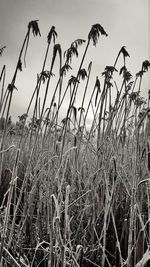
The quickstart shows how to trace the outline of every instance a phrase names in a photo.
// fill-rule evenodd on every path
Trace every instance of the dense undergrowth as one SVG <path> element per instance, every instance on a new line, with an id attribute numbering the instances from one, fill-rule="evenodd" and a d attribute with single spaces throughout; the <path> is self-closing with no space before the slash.
<path id="1" fill-rule="evenodd" d="M 89 64 L 88 69 L 84 68 L 84 62 L 90 46 L 95 46 L 100 38 L 108 37 L 101 24 L 93 24 L 86 40 L 78 39 L 73 42 L 63 55 L 60 44 L 56 44 L 57 34 L 53 25 L 48 35 L 45 56 L 30 103 L 25 113 L 20 116 L 17 124 L 12 123 L 10 117 L 10 110 L 17 77 L 22 70 L 32 32 L 35 37 L 40 34 L 37 21 L 30 21 L 27 31 L 19 56 L 12 80 L 9 85 L 5 85 L 5 65 L 2 69 L 0 76 L 1 95 L 0 102 L 0 125 L 1 129 L 0 170 L 0 266 L 42 266 L 46 267 L 107 266 L 147 266 L 150 258 L 149 246 L 150 234 L 150 134 L 150 90 L 147 101 L 141 97 L 142 81 L 150 66 L 150 62 L 146 60 L 142 62 L 140 71 L 133 78 L 127 67 L 126 60 L 129 55 L 125 47 L 121 48 L 113 65 L 107 66 L 100 77 L 96 77 L 93 90 L 89 89 L 89 83 L 91 76 L 92 60 Z M 58 68 L 59 76 L 48 107 L 46 102 L 48 93 L 51 88 L 51 79 L 56 79 L 53 73 L 55 62 L 57 57 L 61 60 Z M 75 76 L 71 75 L 72 69 L 71 65 L 74 57 L 78 57 L 79 63 L 78 71 Z M 68 94 L 70 94 L 65 119 L 61 118 L 61 108 Z M 80 91 L 81 85 L 84 90 L 80 107 L 76 109 L 76 98 Z M 45 69 L 48 55 L 51 50 L 53 51 L 49 70 Z M 45 93 L 42 104 L 40 99 L 41 87 L 45 87 Z M 119 89 L 116 80 L 118 76 L 122 77 L 122 84 Z M 87 124 L 88 116 L 92 113 L 93 118 L 88 129 Z M 83 56 L 79 56 L 79 46 L 85 47 Z M 118 60 L 123 62 L 121 70 L 117 69 Z M 28 123 L 30 109 L 33 111 L 32 117 Z M 4 51 L 4 46 L 0 51 L 1 56 Z M 64 81 L 68 80 L 67 85 Z"/>

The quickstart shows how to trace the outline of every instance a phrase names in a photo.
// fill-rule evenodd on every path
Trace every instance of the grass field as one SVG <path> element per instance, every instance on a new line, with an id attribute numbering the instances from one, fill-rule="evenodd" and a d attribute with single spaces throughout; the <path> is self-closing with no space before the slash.
<path id="1" fill-rule="evenodd" d="M 19 72 L 24 70 L 24 60 L 26 56 L 31 35 L 40 35 L 38 21 L 31 21 L 28 27 L 10 85 L 5 85 L 5 78 L 6 66 L 2 70 L 0 76 L 1 93 L 0 98 L 0 139 L 1 143 L 0 154 L 0 266 L 15 266 L 74 267 L 109 266 L 114 267 L 149 266 L 150 258 L 149 244 L 150 240 L 150 103 L 150 90 L 146 101 L 141 95 L 142 82 L 150 67 L 150 63 L 147 59 L 142 62 L 138 72 L 134 78 L 127 66 L 126 60 L 129 56 L 125 46 L 121 48 L 113 65 L 107 66 L 100 77 L 95 77 L 93 89 L 89 91 L 89 82 L 91 78 L 92 60 L 85 70 L 84 66 L 89 46 L 96 45 L 100 38 L 110 38 L 100 24 L 94 24 L 90 29 L 87 40 L 76 39 L 64 53 L 61 49 L 61 45 L 56 43 L 57 33 L 53 25 L 47 37 L 47 47 L 39 75 L 29 104 L 24 114 L 19 117 L 17 123 L 11 123 L 11 105 L 16 82 Z M 52 74 L 57 57 L 60 63 L 58 67 L 59 76 L 48 107 L 47 106 L 47 96 L 51 86 L 50 81 L 57 78 Z M 71 64 L 76 56 L 80 65 L 75 76 L 71 75 L 72 71 Z M 69 95 L 65 118 L 62 119 L 61 109 L 67 95 Z M 77 110 L 76 99 L 80 93 L 81 87 L 83 91 L 81 105 Z M 45 69 L 48 55 L 51 50 L 53 51 L 49 69 Z M 84 47 L 83 55 L 79 56 L 79 46 Z M 42 102 L 40 96 L 42 87 L 44 87 L 44 96 Z M 122 84 L 118 88 L 117 79 L 122 79 Z M 1 57 L 5 51 L 3 46 L 0 50 Z M 122 68 L 118 70 L 118 62 L 122 62 Z M 31 110 L 33 114 L 29 117 Z"/>

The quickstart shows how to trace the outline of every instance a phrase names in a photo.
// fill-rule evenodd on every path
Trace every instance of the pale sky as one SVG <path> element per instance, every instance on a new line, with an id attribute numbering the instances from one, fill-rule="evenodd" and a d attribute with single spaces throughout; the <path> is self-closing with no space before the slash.
<path id="1" fill-rule="evenodd" d="M 94 86 L 96 76 L 100 77 L 106 65 L 113 65 L 116 56 L 122 46 L 125 45 L 130 57 L 127 62 L 128 69 L 134 74 L 140 70 L 142 62 L 147 59 L 150 60 L 149 53 L 149 27 L 149 0 L 0 0 L 0 47 L 6 45 L 7 47 L 0 59 L 0 70 L 5 63 L 7 70 L 7 84 L 11 81 L 14 70 L 22 43 L 27 30 L 28 21 L 39 19 L 39 26 L 42 36 L 37 38 L 31 37 L 27 56 L 26 60 L 27 64 L 26 69 L 23 68 L 23 72 L 19 73 L 16 84 L 18 90 L 14 93 L 11 113 L 14 118 L 26 112 L 27 104 L 35 87 L 37 73 L 40 73 L 47 42 L 47 35 L 52 25 L 54 25 L 58 34 L 57 43 L 60 43 L 63 51 L 70 47 L 71 42 L 78 38 L 87 39 L 88 34 L 93 24 L 100 23 L 108 34 L 108 38 L 100 37 L 97 47 L 91 45 L 85 62 L 84 67 L 87 68 L 89 62 L 93 60 L 92 81 L 91 87 Z M 142 95 L 147 96 L 147 90 L 150 89 L 149 74 L 145 74 Z M 78 68 L 83 51 L 82 47 L 79 51 L 79 59 L 74 61 L 74 67 Z M 53 87 L 54 82 L 51 83 Z"/>

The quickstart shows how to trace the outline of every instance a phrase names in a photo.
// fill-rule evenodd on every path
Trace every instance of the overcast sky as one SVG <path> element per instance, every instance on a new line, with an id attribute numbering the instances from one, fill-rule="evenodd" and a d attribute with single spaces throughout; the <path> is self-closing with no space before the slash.
<path id="1" fill-rule="evenodd" d="M 26 111 L 26 107 L 29 100 L 34 89 L 37 75 L 41 71 L 41 67 L 46 47 L 46 41 L 47 35 L 52 25 L 54 25 L 58 34 L 57 42 L 61 44 L 63 51 L 69 47 L 71 42 L 78 38 L 86 39 L 92 25 L 99 22 L 110 36 L 106 37 L 100 37 L 99 42 L 96 48 L 91 46 L 89 50 L 85 65 L 93 60 L 93 68 L 92 72 L 93 82 L 94 84 L 96 75 L 100 76 L 106 65 L 113 65 L 116 56 L 121 47 L 125 45 L 130 57 L 127 62 L 129 70 L 134 74 L 140 70 L 142 61 L 149 59 L 149 27 L 149 0 L 0 0 L 0 47 L 6 45 L 7 47 L 3 55 L 0 59 L 0 69 L 5 63 L 7 67 L 7 82 L 10 82 L 12 77 L 14 68 L 16 64 L 22 43 L 27 30 L 28 21 L 39 19 L 39 26 L 42 37 L 31 38 L 27 58 L 27 65 L 23 72 L 19 73 L 16 84 L 18 91 L 14 93 L 13 103 L 11 112 L 15 118 Z M 150 87 L 148 73 L 144 78 L 142 94 L 146 96 Z M 75 66 L 79 66 L 79 61 L 75 60 Z M 83 49 L 79 50 L 82 56 Z"/>

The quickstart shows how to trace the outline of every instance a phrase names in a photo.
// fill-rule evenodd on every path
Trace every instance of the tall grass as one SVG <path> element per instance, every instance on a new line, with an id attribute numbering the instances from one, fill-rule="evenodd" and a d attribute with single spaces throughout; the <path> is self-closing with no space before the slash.
<path id="1" fill-rule="evenodd" d="M 0 103 L 1 125 L 0 176 L 0 226 L 1 230 L 0 243 L 0 266 L 47 266 L 51 267 L 84 266 L 128 266 L 146 266 L 150 260 L 149 248 L 150 230 L 150 185 L 149 181 L 150 169 L 150 97 L 148 93 L 148 101 L 141 97 L 142 83 L 145 73 L 149 70 L 150 64 L 148 60 L 143 61 L 140 71 L 133 77 L 127 66 L 126 59 L 129 55 L 125 47 L 121 48 L 114 63 L 106 67 L 101 76 L 95 78 L 92 91 L 89 87 L 93 62 L 89 62 L 88 69 L 84 64 L 90 46 L 96 46 L 100 38 L 109 36 L 100 24 L 93 24 L 86 40 L 78 39 L 71 43 L 70 47 L 63 53 L 60 44 L 56 44 L 57 33 L 53 25 L 47 37 L 47 46 L 40 73 L 28 106 L 24 114 L 20 116 L 18 124 L 12 124 L 9 120 L 12 99 L 18 71 L 23 71 L 22 64 L 24 54 L 24 65 L 31 29 L 34 36 L 41 35 L 37 21 L 31 21 L 20 52 L 12 81 L 7 87 L 5 83 L 7 65 L 3 67 L 0 76 L 0 86 L 1 90 Z M 52 85 L 54 67 L 57 55 L 60 61 L 55 89 Z M 72 75 L 72 62 L 78 56 L 79 64 L 76 75 Z M 62 118 L 61 111 L 70 91 L 70 97 L 66 111 L 66 117 Z M 84 88 L 81 101 L 81 105 L 77 110 L 76 103 L 81 87 Z M 52 49 L 52 56 L 48 72 L 46 66 L 51 43 Z M 118 88 L 116 75 L 122 77 L 122 85 Z M 30 124 L 28 124 L 29 111 L 32 107 L 33 112 Z M 85 46 L 83 54 L 79 58 L 80 46 Z M 45 87 L 44 97 L 41 99 L 41 86 Z M 118 60 L 122 61 L 123 67 L 118 71 Z M 49 90 L 51 94 L 48 108 L 46 107 Z M 88 120 L 92 113 L 93 117 L 87 128 Z"/>

